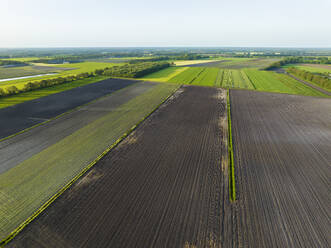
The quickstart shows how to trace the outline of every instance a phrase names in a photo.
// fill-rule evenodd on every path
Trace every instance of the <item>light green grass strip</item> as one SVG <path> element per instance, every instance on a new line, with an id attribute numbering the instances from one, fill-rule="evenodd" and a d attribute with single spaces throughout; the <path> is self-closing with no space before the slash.
<path id="1" fill-rule="evenodd" d="M 227 90 L 227 105 L 228 125 L 228 144 L 229 164 L 229 193 L 230 201 L 234 202 L 236 199 L 236 191 L 235 178 L 234 159 L 233 150 L 232 135 L 231 118 L 230 101 L 230 97 L 229 90 Z"/>
<path id="2" fill-rule="evenodd" d="M 0 243 L 2 245 L 6 244 L 12 239 L 27 225 L 43 211 L 57 198 L 108 152 L 113 148 L 131 132 L 145 119 L 151 114 L 178 89 L 177 85 L 160 84 L 143 94 L 123 105 L 108 115 L 97 120 L 29 159 L 10 170 L 0 175 L 0 232 L 1 236 L 7 236 Z M 7 234 L 14 229 L 9 235 Z"/>

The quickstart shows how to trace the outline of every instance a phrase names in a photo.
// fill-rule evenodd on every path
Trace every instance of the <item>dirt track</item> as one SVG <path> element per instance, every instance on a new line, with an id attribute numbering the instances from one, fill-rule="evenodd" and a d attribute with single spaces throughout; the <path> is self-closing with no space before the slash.
<path id="1" fill-rule="evenodd" d="M 16 133 L 22 130 L 43 122 L 60 114 L 98 98 L 137 82 L 132 80 L 112 79 L 108 79 L 99 82 L 90 84 L 47 96 L 29 101 L 5 108 L 0 109 L 0 139 Z"/>
<path id="2" fill-rule="evenodd" d="M 180 89 L 176 96 L 169 100 L 122 143 L 114 150 L 108 154 L 84 177 L 62 196 L 10 243 L 9 247 L 116 247 L 231 247 L 236 232 L 233 228 L 229 199 L 227 169 L 225 165 L 227 156 L 224 133 L 226 128 L 225 93 L 218 89 L 187 86 Z"/>
<path id="3" fill-rule="evenodd" d="M 331 211 L 330 207 L 331 145 L 331 100 L 319 98 L 236 90 L 231 90 L 232 127 L 235 157 L 237 182 L 237 198 L 239 243 L 244 247 L 330 247 L 331 243 L 330 234 L 330 224 Z"/>

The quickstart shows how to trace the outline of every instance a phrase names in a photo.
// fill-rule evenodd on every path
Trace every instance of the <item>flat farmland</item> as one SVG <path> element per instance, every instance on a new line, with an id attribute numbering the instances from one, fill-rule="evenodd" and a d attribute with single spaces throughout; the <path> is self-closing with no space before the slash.
<path id="1" fill-rule="evenodd" d="M 207 87 L 184 86 L 144 122 L 116 148 L 99 161 L 88 174 L 67 191 L 33 222 L 27 226 L 7 247 L 104 247 L 125 247 L 229 247 L 233 245 L 233 236 L 237 236 L 233 227 L 232 208 L 229 202 L 227 166 L 226 124 L 226 94 L 224 90 Z"/>
<path id="2" fill-rule="evenodd" d="M 137 83 L 106 96 L 42 125 L 29 130 L 23 133 L 0 142 L 0 229 L 0 240 L 5 239 L 11 232 L 43 206 L 47 201 L 64 187 L 79 174 L 107 149 L 152 111 L 164 100 L 178 88 L 174 85 L 142 83 Z"/>
<path id="3" fill-rule="evenodd" d="M 87 103 L 91 101 L 137 82 L 133 80 L 108 79 L 102 81 L 67 90 L 21 103 L 13 106 L 0 109 L 0 119 L 5 121 L 0 121 L 0 139 L 16 133 L 30 127 L 48 120 L 69 110 Z M 27 94 L 34 94 L 34 92 L 27 92 Z M 43 89 L 46 90 L 50 89 Z"/>
<path id="4" fill-rule="evenodd" d="M 245 69 L 244 71 L 256 90 L 280 93 L 294 94 L 310 96 L 320 96 L 327 97 L 327 95 L 291 77 L 287 75 L 279 73 L 268 71 L 261 71 L 253 69 Z"/>
<path id="5" fill-rule="evenodd" d="M 320 96 L 327 97 L 328 94 L 301 82 L 287 75 L 270 71 L 263 71 L 255 69 L 245 69 L 241 70 L 229 69 L 223 69 L 207 67 L 180 67 L 183 71 L 174 69 L 177 67 L 171 67 L 156 73 L 151 74 L 151 76 L 142 78 L 143 79 L 164 82 L 168 82 L 180 84 L 190 85 L 207 86 L 227 88 L 244 89 L 248 89 L 262 91 L 281 93 L 294 94 L 312 96 Z"/>
<path id="6" fill-rule="evenodd" d="M 230 90 L 235 170 L 236 170 L 238 222 L 238 243 L 244 247 L 330 247 L 330 220 L 331 212 L 330 208 L 331 144 L 331 100 L 326 98 L 319 98 L 238 90 Z"/>

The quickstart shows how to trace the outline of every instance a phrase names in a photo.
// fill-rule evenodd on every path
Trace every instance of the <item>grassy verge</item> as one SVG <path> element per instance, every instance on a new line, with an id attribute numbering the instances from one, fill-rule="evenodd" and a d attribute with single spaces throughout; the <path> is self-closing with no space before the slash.
<path id="1" fill-rule="evenodd" d="M 234 159 L 233 150 L 232 135 L 231 118 L 230 101 L 230 97 L 229 90 L 227 90 L 227 105 L 228 125 L 228 142 L 229 170 L 229 193 L 230 201 L 232 201 L 232 202 L 236 200 L 236 191 L 235 178 Z"/>
<path id="2" fill-rule="evenodd" d="M 4 245 L 14 238 L 18 233 L 41 213 L 65 191 L 87 172 L 91 168 L 107 153 L 115 147 L 136 128 L 142 122 L 149 116 L 165 101 L 177 90 L 179 86 L 162 84 L 154 87 L 147 92 L 124 104 L 108 115 L 97 120 L 74 133 L 36 155 L 18 165 L 7 172 L 0 175 L 0 234 L 6 237 L 0 242 L 0 246 Z M 11 233 L 8 232 L 13 229 Z"/>

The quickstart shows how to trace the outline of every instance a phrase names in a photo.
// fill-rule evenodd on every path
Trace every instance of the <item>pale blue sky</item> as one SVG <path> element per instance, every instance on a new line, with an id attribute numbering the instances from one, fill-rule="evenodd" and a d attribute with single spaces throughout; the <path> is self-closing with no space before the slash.
<path id="1" fill-rule="evenodd" d="M 202 0 L 153 0 L 92 0 L 0 0 L 0 47 L 22 47 L 111 46 L 251 46 L 304 47 L 331 47 L 331 0 Z"/>

